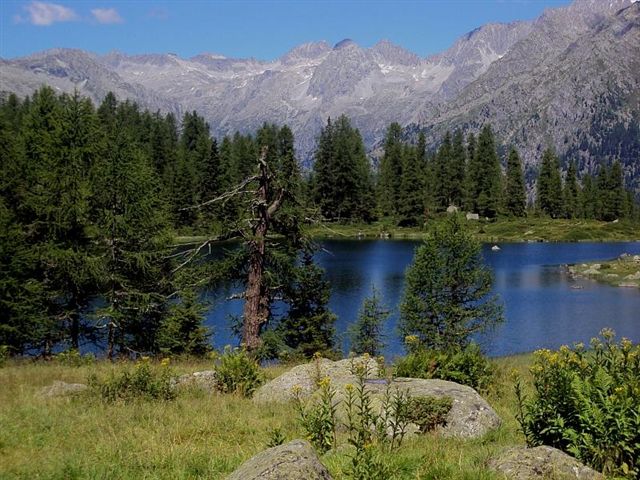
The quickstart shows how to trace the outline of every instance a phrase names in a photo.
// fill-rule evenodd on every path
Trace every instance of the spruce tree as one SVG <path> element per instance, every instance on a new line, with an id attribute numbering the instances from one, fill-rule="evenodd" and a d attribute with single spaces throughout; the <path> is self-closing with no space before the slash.
<path id="1" fill-rule="evenodd" d="M 458 215 L 452 215 L 428 237 L 415 253 L 413 262 L 406 271 L 405 290 L 400 309 L 400 330 L 405 339 L 409 336 L 415 336 L 420 346 L 428 348 L 445 349 L 467 346 L 473 334 L 486 331 L 503 321 L 502 308 L 496 296 L 491 293 L 493 278 L 491 271 L 484 265 L 480 244 L 465 229 Z"/>
<path id="2" fill-rule="evenodd" d="M 449 165 L 452 160 L 452 145 L 450 132 L 447 132 L 439 148 L 435 158 L 434 169 L 434 197 L 436 206 L 439 211 L 445 211 L 450 204 L 451 198 L 451 180 L 449 176 Z"/>
<path id="3" fill-rule="evenodd" d="M 512 147 L 508 156 L 506 172 L 505 201 L 505 210 L 507 214 L 517 217 L 524 217 L 526 206 L 526 195 L 524 178 L 521 161 L 518 153 L 514 146 Z"/>
<path id="4" fill-rule="evenodd" d="M 567 218 L 572 219 L 577 217 L 579 212 L 579 190 L 577 180 L 577 175 L 575 162 L 570 161 L 567 170 L 563 188 L 564 216 Z"/>
<path id="5" fill-rule="evenodd" d="M 298 355 L 309 358 L 318 353 L 331 355 L 335 347 L 335 330 L 334 325 L 337 317 L 326 307 L 330 296 L 330 283 L 324 279 L 324 270 L 315 264 L 311 255 L 307 252 L 303 258 L 301 264 L 294 269 L 293 280 L 284 289 L 284 300 L 288 306 L 288 311 L 285 317 L 281 321 L 277 329 L 282 338 L 285 345 Z"/>
<path id="6" fill-rule="evenodd" d="M 196 293 L 192 290 L 187 290 L 181 294 L 180 301 L 171 305 L 160 323 L 156 338 L 158 351 L 166 355 L 184 355 L 203 356 L 212 349 L 209 340 L 211 333 L 203 324 L 206 309 L 203 304 L 198 301 Z"/>
<path id="7" fill-rule="evenodd" d="M 398 214 L 401 186 L 403 174 L 403 150 L 402 127 L 397 123 L 392 123 L 389 127 L 386 134 L 384 142 L 384 153 L 380 163 L 377 188 L 379 209 L 382 216 L 394 216 Z"/>
<path id="8" fill-rule="evenodd" d="M 168 254 L 173 242 L 170 234 L 167 208 L 160 191 L 160 185 L 149 160 L 131 139 L 132 132 L 123 126 L 124 118 L 116 117 L 112 130 L 108 132 L 108 141 L 106 153 L 95 169 L 94 201 L 97 209 L 97 241 L 105 253 L 101 289 L 104 296 L 105 305 L 98 312 L 99 324 L 107 329 L 107 353 L 110 358 L 119 353 L 127 356 L 132 352 L 152 352 L 156 348 L 155 339 L 161 318 L 165 314 L 167 306 L 166 297 L 170 290 L 173 265 Z"/>
<path id="9" fill-rule="evenodd" d="M 356 354 L 361 355 L 366 353 L 372 356 L 379 356 L 384 348 L 383 331 L 384 322 L 388 319 L 390 313 L 383 303 L 377 289 L 373 287 L 371 296 L 365 299 L 360 310 L 357 321 L 349 327 L 349 334 L 351 342 L 351 351 Z"/>
<path id="10" fill-rule="evenodd" d="M 414 147 L 404 144 L 402 156 L 403 167 L 402 169 L 403 173 L 401 181 L 398 203 L 398 224 L 401 226 L 415 226 L 421 224 L 424 210 L 421 173 L 416 150 Z"/>
<path id="11" fill-rule="evenodd" d="M 501 195 L 502 191 L 502 177 L 499 158 L 498 158 L 494 136 L 490 125 L 486 125 L 479 135 L 473 164 L 470 169 L 471 181 L 471 185 L 474 190 L 471 193 L 475 201 L 475 208 L 480 215 L 491 218 L 496 217 L 499 212 L 502 201 Z"/>
<path id="12" fill-rule="evenodd" d="M 544 152 L 538 176 L 537 191 L 537 203 L 539 210 L 553 218 L 558 218 L 562 216 L 563 209 L 562 190 L 559 161 L 553 150 L 549 148 Z"/>
<path id="13" fill-rule="evenodd" d="M 449 164 L 447 169 L 448 173 L 449 191 L 449 204 L 462 208 L 464 203 L 465 189 L 466 163 L 466 152 L 464 144 L 464 137 L 461 131 L 457 130 L 453 136 Z"/>
<path id="14" fill-rule="evenodd" d="M 349 119 L 343 115 L 333 122 L 329 119 L 327 125 L 322 130 L 318 139 L 314 169 L 314 186 L 313 197 L 323 217 L 332 220 L 342 220 L 357 219 L 367 221 L 371 219 L 372 193 L 372 186 L 370 165 L 366 155 L 362 138 L 358 130 L 352 127 Z"/>

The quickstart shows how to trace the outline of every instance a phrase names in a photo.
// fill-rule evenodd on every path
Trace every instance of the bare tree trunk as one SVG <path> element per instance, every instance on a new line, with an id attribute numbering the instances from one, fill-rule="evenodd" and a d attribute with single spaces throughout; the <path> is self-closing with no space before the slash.
<path id="1" fill-rule="evenodd" d="M 259 185 L 254 203 L 255 222 L 252 229 L 253 238 L 248 242 L 249 254 L 249 269 L 247 279 L 247 287 L 245 293 L 245 302 L 243 314 L 243 323 L 242 342 L 247 350 L 253 351 L 260 346 L 260 330 L 263 324 L 268 321 L 270 310 L 270 302 L 269 291 L 265 281 L 264 269 L 265 265 L 265 243 L 271 219 L 280 206 L 284 197 L 284 190 L 280 189 L 275 199 L 268 205 L 268 201 L 270 194 L 270 178 L 266 162 L 267 148 L 263 148 L 259 160 L 260 173 L 259 178 Z"/>

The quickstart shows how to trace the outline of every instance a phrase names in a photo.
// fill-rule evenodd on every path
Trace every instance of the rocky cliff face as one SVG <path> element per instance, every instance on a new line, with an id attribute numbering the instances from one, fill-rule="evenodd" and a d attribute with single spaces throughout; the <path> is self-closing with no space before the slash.
<path id="1" fill-rule="evenodd" d="M 407 126 L 410 134 L 424 129 L 435 143 L 446 129 L 478 130 L 485 121 L 493 122 L 500 140 L 520 146 L 529 165 L 537 162 L 537 152 L 551 142 L 561 153 L 576 156 L 587 169 L 598 156 L 624 155 L 628 175 L 639 176 L 638 147 L 632 137 L 637 136 L 639 59 L 638 16 L 640 5 L 632 0 L 577 0 L 569 7 L 547 10 L 537 21 L 485 25 L 458 39 L 448 50 L 424 59 L 386 40 L 366 49 L 347 39 L 333 46 L 321 41 L 298 46 L 275 61 L 229 58 L 210 52 L 186 59 L 173 54 L 127 55 L 116 53 L 100 56 L 79 50 L 51 50 L 15 60 L 0 60 L 0 90 L 26 95 L 45 83 L 68 93 L 75 89 L 99 102 L 109 90 L 121 98 L 129 98 L 148 108 L 180 113 L 195 109 L 207 118 L 215 135 L 254 130 L 264 122 L 286 123 L 295 131 L 300 159 L 310 161 L 318 132 L 329 116 L 349 115 L 371 149 L 381 140 L 389 123 L 395 121 Z"/>
<path id="2" fill-rule="evenodd" d="M 469 131 L 477 131 L 487 122 L 491 123 L 503 143 L 517 145 L 521 150 L 527 164 L 535 166 L 544 148 L 552 145 L 563 157 L 577 160 L 581 168 L 592 170 L 598 161 L 619 158 L 625 165 L 627 180 L 637 186 L 640 168 L 640 3 L 581 0 L 569 7 L 546 12 L 532 27 L 530 34 L 515 44 L 504 57 L 492 63 L 486 73 L 465 87 L 453 101 L 424 109 L 410 131 L 426 130 L 433 141 L 448 129 L 459 128 Z M 625 3 L 630 4 L 621 10 L 614 8 Z"/>

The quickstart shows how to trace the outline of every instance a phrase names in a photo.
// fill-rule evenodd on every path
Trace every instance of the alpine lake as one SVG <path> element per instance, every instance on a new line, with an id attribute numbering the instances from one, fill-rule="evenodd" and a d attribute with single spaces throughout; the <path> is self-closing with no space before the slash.
<path id="1" fill-rule="evenodd" d="M 565 265 L 613 259 L 624 253 L 640 255 L 640 242 L 581 243 L 498 243 L 499 250 L 492 249 L 493 244 L 483 244 L 483 257 L 494 274 L 494 290 L 504 307 L 505 322 L 489 333 L 475 338 L 489 356 L 501 356 L 534 351 L 541 348 L 553 349 L 578 342 L 587 343 L 604 328 L 612 328 L 619 338 L 625 337 L 640 343 L 640 289 L 616 287 L 569 275 Z M 364 299 L 371 295 L 373 286 L 378 290 L 390 315 L 384 326 L 385 356 L 390 359 L 403 354 L 404 350 L 397 325 L 404 284 L 404 274 L 421 242 L 416 240 L 322 240 L 316 259 L 325 270 L 332 289 L 329 307 L 337 316 L 336 326 L 338 345 L 345 354 L 349 351 L 348 326 L 356 320 Z M 234 292 L 228 288 L 208 293 L 209 310 L 206 315 L 206 325 L 213 328 L 213 343 L 218 348 L 239 343 L 231 325 L 242 314 L 242 300 L 225 300 Z M 283 305 L 275 305 L 275 314 L 282 313 Z"/>

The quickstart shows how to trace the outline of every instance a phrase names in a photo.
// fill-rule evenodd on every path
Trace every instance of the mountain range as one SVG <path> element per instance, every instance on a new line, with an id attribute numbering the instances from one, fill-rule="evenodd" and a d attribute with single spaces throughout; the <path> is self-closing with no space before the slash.
<path id="1" fill-rule="evenodd" d="M 360 130 L 369 149 L 375 155 L 389 123 L 397 122 L 406 128 L 408 139 L 423 131 L 434 146 L 446 131 L 458 128 L 475 133 L 488 121 L 493 125 L 500 143 L 519 147 L 530 172 L 539 161 L 543 149 L 552 145 L 564 159 L 576 159 L 581 170 L 592 170 L 599 161 L 622 160 L 628 184 L 640 191 L 640 3 L 635 0 L 576 0 L 569 6 L 547 10 L 534 21 L 487 24 L 463 36 L 444 52 L 423 58 L 385 40 L 365 49 L 347 38 L 333 46 L 325 42 L 305 43 L 272 61 L 231 58 L 208 52 L 186 59 L 173 54 L 126 55 L 117 52 L 101 55 L 77 49 L 53 49 L 16 59 L 0 59 L 0 89 L 26 96 L 45 83 L 68 93 L 75 89 L 99 103 L 110 90 L 120 99 L 131 98 L 145 108 L 178 114 L 195 109 L 208 120 L 214 135 L 253 131 L 265 121 L 289 125 L 295 133 L 300 159 L 307 163 L 312 157 L 316 136 L 328 118 L 346 113 Z"/>

